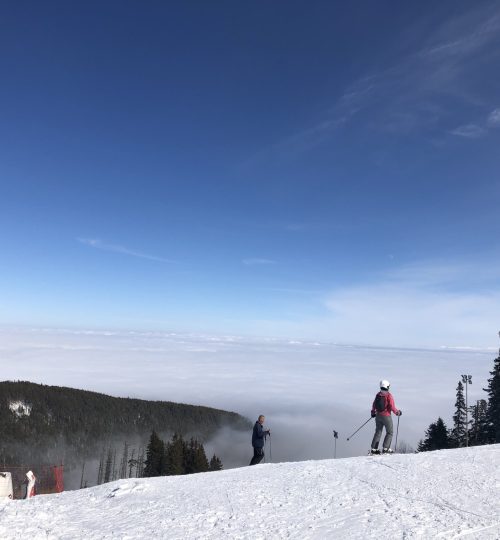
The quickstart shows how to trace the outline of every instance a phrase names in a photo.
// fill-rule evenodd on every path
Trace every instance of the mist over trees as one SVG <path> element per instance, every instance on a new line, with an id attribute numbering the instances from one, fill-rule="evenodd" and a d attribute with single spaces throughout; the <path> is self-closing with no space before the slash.
<path id="1" fill-rule="evenodd" d="M 236 413 L 205 407 L 161 401 L 150 401 L 126 398 L 117 398 L 94 392 L 22 382 L 2 381 L 0 385 L 0 462 L 4 467 L 9 466 L 27 465 L 32 466 L 64 464 L 66 473 L 72 472 L 72 484 L 83 486 L 111 481 L 115 479 L 142 475 L 144 463 L 147 459 L 145 447 L 152 429 L 158 433 L 169 434 L 178 433 L 177 438 L 183 440 L 192 438 L 199 445 L 213 437 L 220 428 L 228 427 L 234 430 L 248 430 L 251 426 L 249 421 Z M 174 447 L 168 457 L 171 470 L 181 470 L 174 452 L 181 453 L 181 443 L 176 439 L 169 442 Z"/>

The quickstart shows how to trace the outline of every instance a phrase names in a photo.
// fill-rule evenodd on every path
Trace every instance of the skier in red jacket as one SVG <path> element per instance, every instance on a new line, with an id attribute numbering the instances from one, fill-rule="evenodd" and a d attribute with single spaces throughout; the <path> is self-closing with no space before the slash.
<path id="1" fill-rule="evenodd" d="M 392 453 L 391 446 L 393 431 L 393 422 L 391 414 L 392 413 L 399 417 L 403 412 L 396 407 L 392 394 L 389 392 L 390 384 L 386 379 L 380 382 L 380 391 L 376 396 L 372 406 L 371 416 L 375 418 L 376 424 L 376 428 L 371 447 L 371 454 L 380 454 L 379 444 L 384 426 L 386 433 L 383 443 L 383 453 Z"/>

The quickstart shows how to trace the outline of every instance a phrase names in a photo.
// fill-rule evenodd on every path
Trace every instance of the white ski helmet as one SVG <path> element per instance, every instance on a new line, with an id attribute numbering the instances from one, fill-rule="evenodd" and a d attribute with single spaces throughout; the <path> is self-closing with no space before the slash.
<path id="1" fill-rule="evenodd" d="M 384 390 L 389 390 L 390 384 L 391 383 L 387 380 L 381 380 L 380 383 L 380 388 Z"/>

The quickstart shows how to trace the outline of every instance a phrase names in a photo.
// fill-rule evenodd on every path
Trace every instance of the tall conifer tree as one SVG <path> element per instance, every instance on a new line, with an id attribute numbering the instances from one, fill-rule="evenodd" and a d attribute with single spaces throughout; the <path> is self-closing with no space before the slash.
<path id="1" fill-rule="evenodd" d="M 500 443 L 500 350 L 499 355 L 494 361 L 493 369 L 490 373 L 491 377 L 488 381 L 488 388 L 485 389 L 488 395 L 487 420 L 487 438 L 490 443 Z"/>
<path id="2" fill-rule="evenodd" d="M 181 435 L 175 434 L 174 435 L 171 441 L 167 446 L 166 453 L 166 470 L 165 474 L 170 475 L 176 475 L 185 474 L 186 460 L 186 445 Z"/>
<path id="3" fill-rule="evenodd" d="M 465 446 L 466 434 L 468 427 L 466 424 L 466 407 L 463 390 L 463 384 L 459 380 L 457 388 L 455 407 L 455 413 L 453 417 L 454 425 L 450 435 L 450 445 L 454 447 L 460 447 Z"/>
<path id="4" fill-rule="evenodd" d="M 487 401 L 483 399 L 477 401 L 477 403 L 470 408 L 472 420 L 471 428 L 469 438 L 469 445 L 482 445 L 488 443 L 487 414 Z"/>
<path id="5" fill-rule="evenodd" d="M 165 474 L 165 447 L 163 441 L 158 436 L 154 429 L 151 434 L 149 443 L 147 447 L 145 466 L 143 475 L 146 477 L 156 477 Z"/>
<path id="6" fill-rule="evenodd" d="M 204 448 L 202 444 L 195 440 L 193 460 L 194 468 L 194 472 L 205 472 L 209 470 L 209 465 Z"/>

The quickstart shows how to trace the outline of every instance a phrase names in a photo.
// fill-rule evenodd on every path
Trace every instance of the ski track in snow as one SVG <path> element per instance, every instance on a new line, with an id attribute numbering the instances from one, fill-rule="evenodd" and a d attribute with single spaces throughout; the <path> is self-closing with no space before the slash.
<path id="1" fill-rule="evenodd" d="M 369 539 L 382 537 L 388 539 L 500 539 L 500 444 L 482 447 L 425 453 L 414 455 L 375 456 L 333 460 L 270 464 L 188 476 L 122 480 L 92 488 L 55 495 L 39 496 L 29 500 L 0 502 L 0 539 L 160 539 L 330 539 Z"/>

